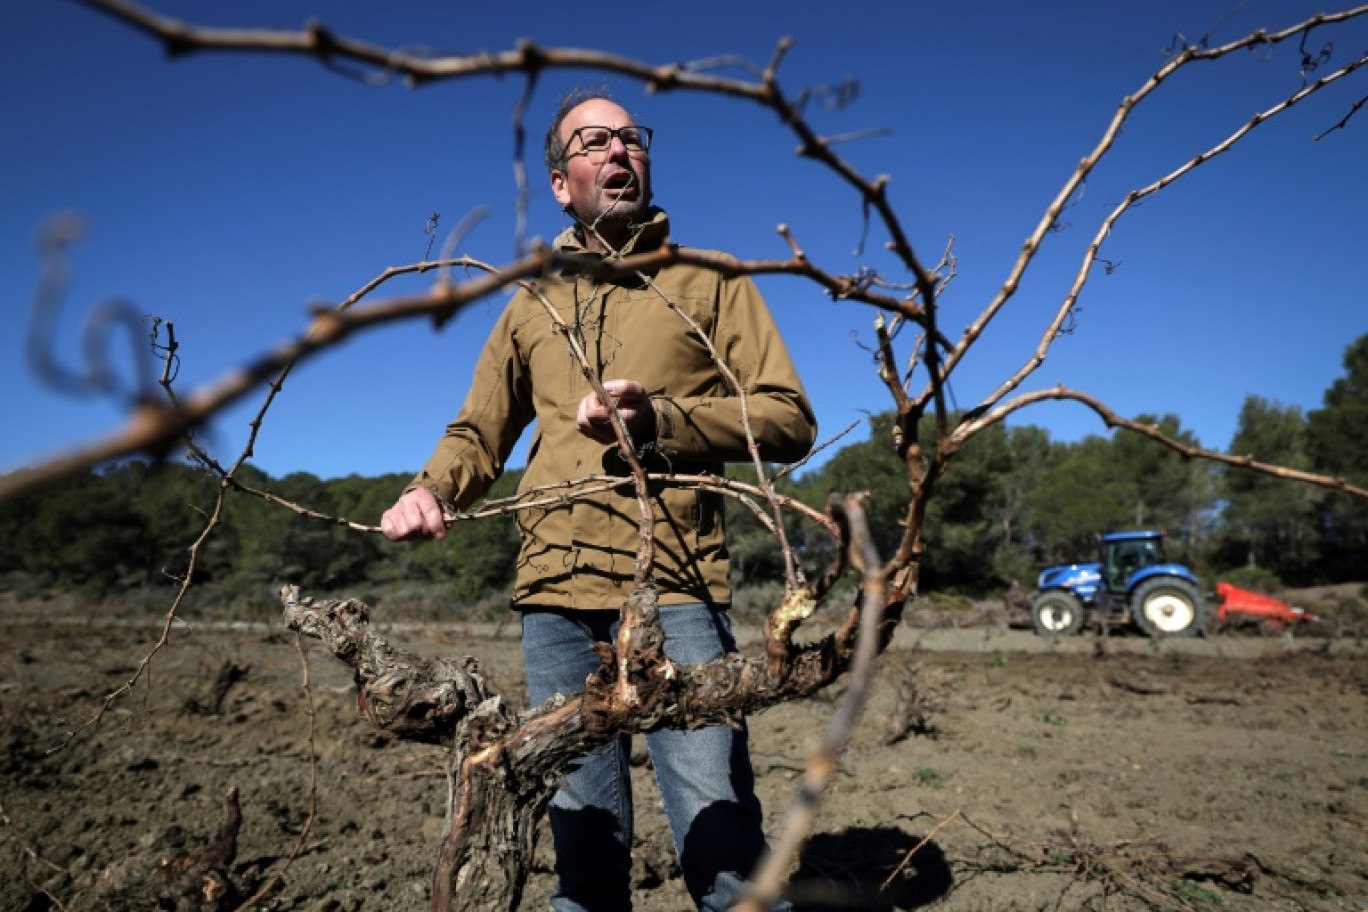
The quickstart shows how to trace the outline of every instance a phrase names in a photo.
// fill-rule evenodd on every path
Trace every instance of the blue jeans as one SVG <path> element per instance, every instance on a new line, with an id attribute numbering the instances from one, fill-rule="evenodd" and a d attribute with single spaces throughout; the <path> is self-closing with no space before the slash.
<path id="1" fill-rule="evenodd" d="M 661 730 L 645 735 L 687 889 L 700 909 L 721 912 L 735 904 L 746 891 L 746 879 L 765 849 L 760 805 L 756 797 L 745 732 L 721 725 L 689 731 Z M 550 905 L 557 912 L 614 912 L 631 909 L 630 887 L 633 805 L 629 772 L 630 738 L 624 735 L 574 763 L 548 811 L 556 852 L 557 886 Z M 522 644 L 533 707 L 558 693 L 571 694 L 584 690 L 586 678 L 601 665 L 591 644 L 611 642 L 619 625 L 618 611 L 523 610 Z M 681 665 L 701 664 L 736 650 L 726 611 L 699 604 L 661 607 L 666 655 Z"/>

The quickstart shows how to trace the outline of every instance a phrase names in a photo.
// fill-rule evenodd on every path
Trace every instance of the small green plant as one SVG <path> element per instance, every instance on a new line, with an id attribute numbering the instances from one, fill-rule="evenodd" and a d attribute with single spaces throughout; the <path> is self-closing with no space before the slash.
<path id="1" fill-rule="evenodd" d="M 990 667 L 997 668 L 1002 668 L 1008 666 L 1008 656 L 1000 652 L 995 652 L 989 660 Z"/>
<path id="2" fill-rule="evenodd" d="M 1223 901 L 1220 895 L 1210 888 L 1191 880 L 1185 879 L 1180 879 L 1173 882 L 1172 889 L 1174 895 L 1179 899 L 1185 901 L 1200 901 L 1215 905 L 1222 905 Z"/>
<path id="3" fill-rule="evenodd" d="M 1286 783 L 1291 781 L 1292 777 L 1292 771 L 1285 769 L 1278 769 L 1273 775 L 1276 780 Z"/>
<path id="4" fill-rule="evenodd" d="M 1042 721 L 1049 725 L 1062 728 L 1068 725 L 1068 720 L 1064 716 L 1052 713 L 1047 713 L 1042 717 Z"/>
<path id="5" fill-rule="evenodd" d="M 1016 751 L 1019 756 L 1026 759 L 1034 759 L 1036 756 L 1036 750 L 1034 746 L 1026 744 L 1023 744 L 1018 746 Z"/>
<path id="6" fill-rule="evenodd" d="M 932 768 L 928 767 L 921 767 L 914 771 L 912 775 L 912 779 L 916 784 L 936 788 L 941 786 L 942 782 L 939 772 Z"/>

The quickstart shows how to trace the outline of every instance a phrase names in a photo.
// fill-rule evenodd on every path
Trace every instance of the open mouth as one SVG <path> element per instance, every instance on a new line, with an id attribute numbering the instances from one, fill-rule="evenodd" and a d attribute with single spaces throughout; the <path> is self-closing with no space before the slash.
<path id="1" fill-rule="evenodd" d="M 602 186 L 604 190 L 618 193 L 620 195 L 631 192 L 635 192 L 637 185 L 635 174 L 626 170 L 613 173 L 603 181 Z"/>

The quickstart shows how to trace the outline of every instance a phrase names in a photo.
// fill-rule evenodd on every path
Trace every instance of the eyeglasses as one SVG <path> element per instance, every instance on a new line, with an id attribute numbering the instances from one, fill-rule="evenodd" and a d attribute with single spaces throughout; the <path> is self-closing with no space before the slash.
<path id="1" fill-rule="evenodd" d="M 608 152 L 614 137 L 618 138 L 629 153 L 645 153 L 649 151 L 653 134 L 652 129 L 644 126 L 632 125 L 616 128 L 590 125 L 577 128 L 571 133 L 566 146 L 578 136 L 582 149 L 569 154 L 586 154 L 595 155 Z"/>

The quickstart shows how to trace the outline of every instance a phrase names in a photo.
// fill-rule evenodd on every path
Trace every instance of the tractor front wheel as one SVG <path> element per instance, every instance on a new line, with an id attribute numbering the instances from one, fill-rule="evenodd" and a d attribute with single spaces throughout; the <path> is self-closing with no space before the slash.
<path id="1" fill-rule="evenodd" d="M 1157 578 L 1143 583 L 1136 588 L 1132 600 L 1134 618 L 1143 631 L 1153 637 L 1190 637 L 1201 633 L 1207 621 L 1208 609 L 1202 596 L 1196 587 L 1184 580 L 1175 578 Z"/>
<path id="2" fill-rule="evenodd" d="M 1055 590 L 1037 594 L 1032 600 L 1031 609 L 1032 624 L 1038 635 L 1051 637 L 1076 635 L 1082 626 L 1084 617 L 1084 609 L 1080 600 L 1072 593 Z"/>

